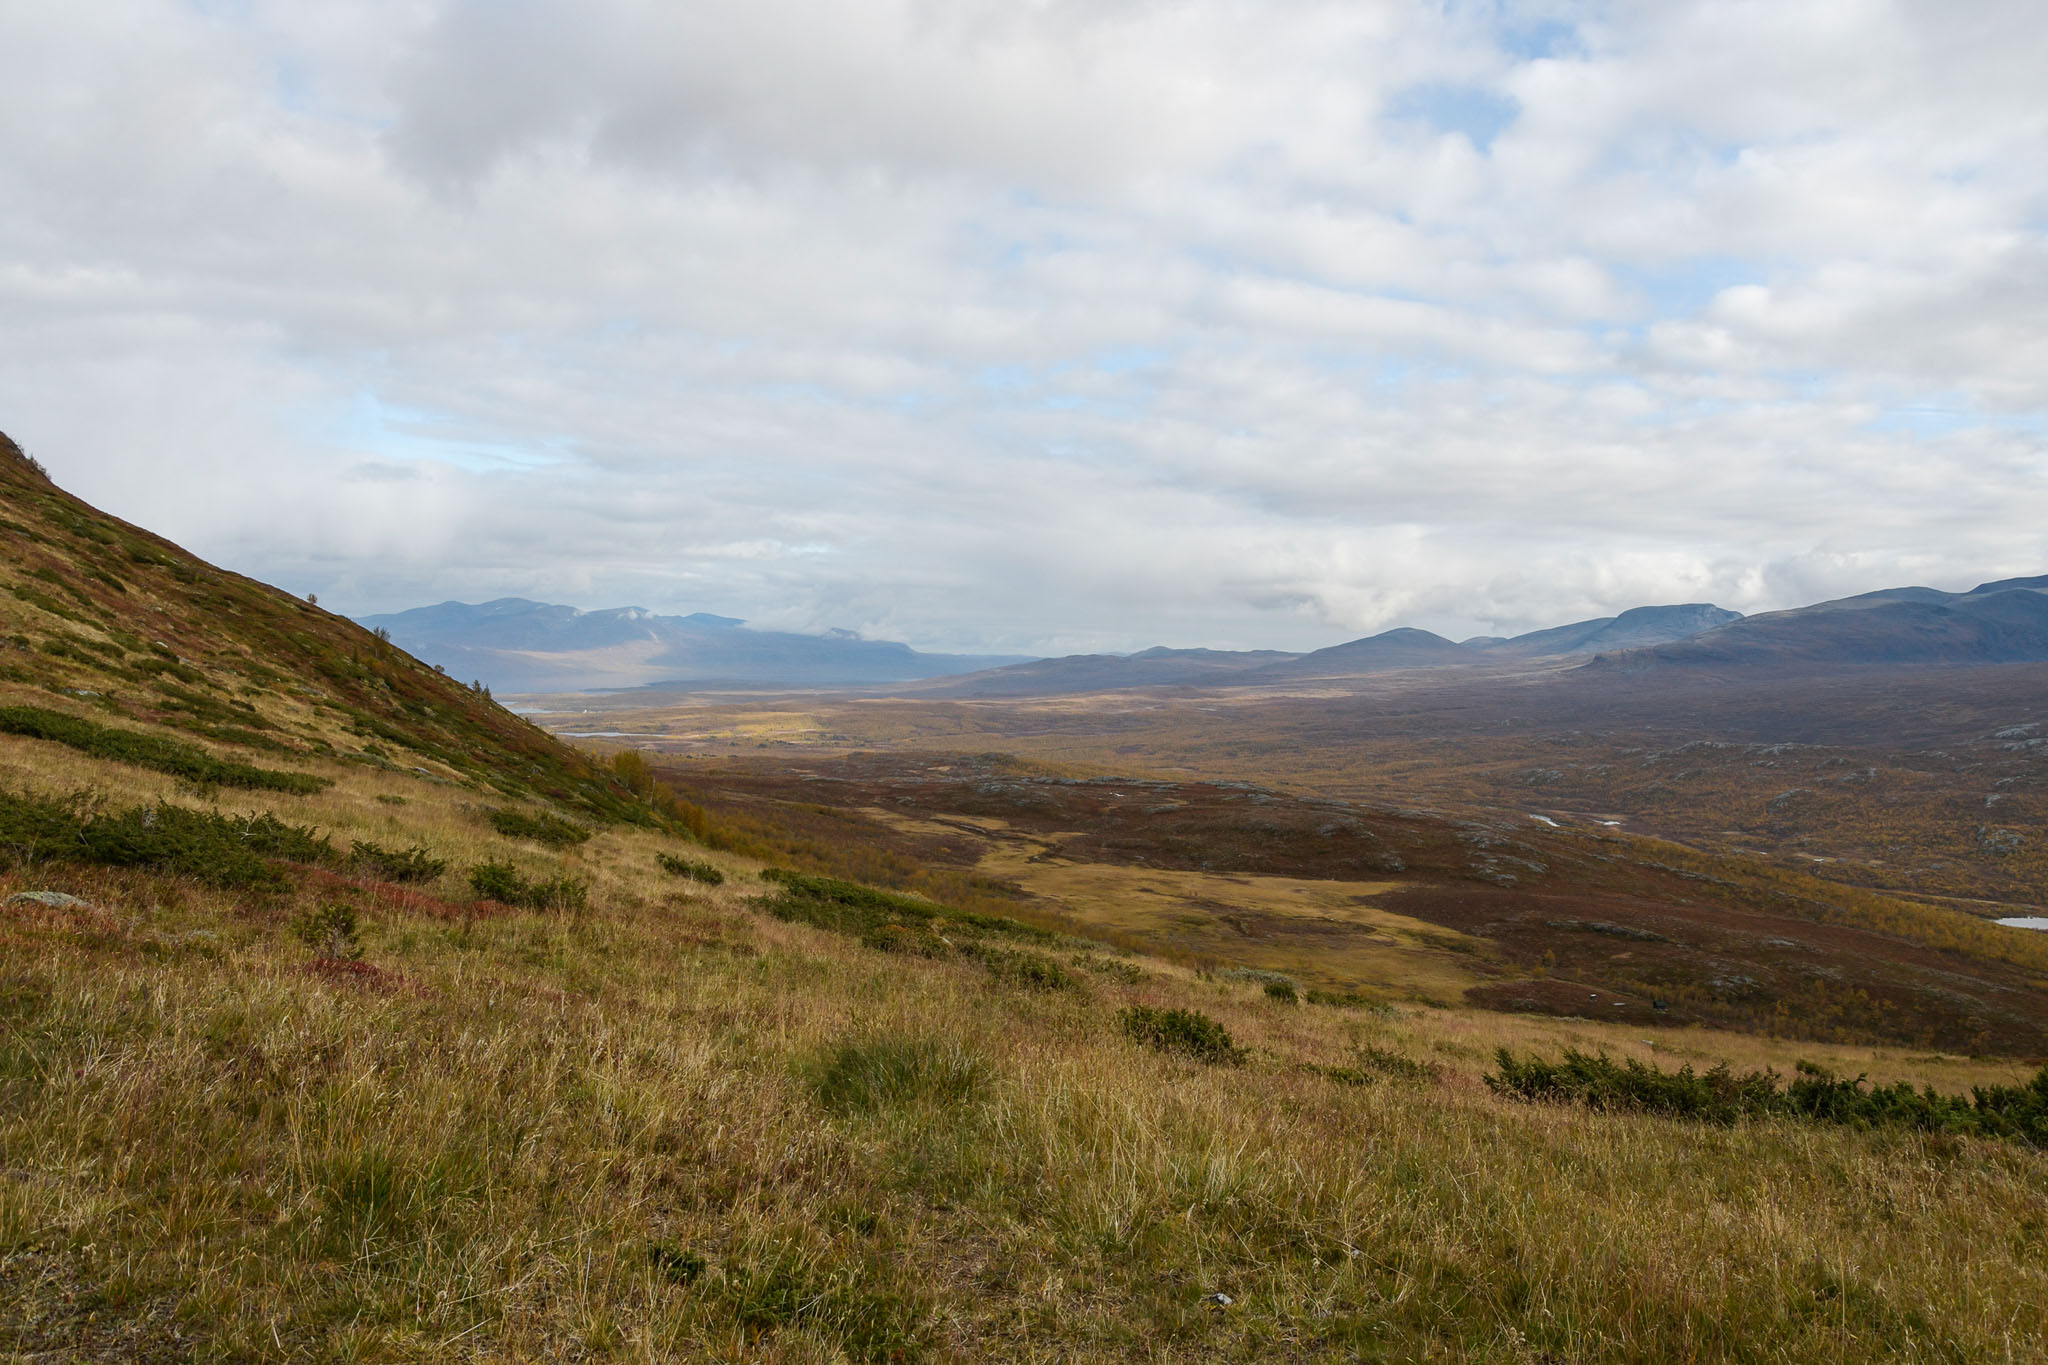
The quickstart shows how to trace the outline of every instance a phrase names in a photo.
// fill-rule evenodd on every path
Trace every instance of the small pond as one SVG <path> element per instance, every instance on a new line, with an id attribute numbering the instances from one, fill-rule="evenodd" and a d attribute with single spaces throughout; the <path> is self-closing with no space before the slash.
<path id="1" fill-rule="evenodd" d="M 2012 917 L 1996 920 L 1999 924 L 2015 927 L 2038 930 L 2048 930 L 2048 917 Z"/>

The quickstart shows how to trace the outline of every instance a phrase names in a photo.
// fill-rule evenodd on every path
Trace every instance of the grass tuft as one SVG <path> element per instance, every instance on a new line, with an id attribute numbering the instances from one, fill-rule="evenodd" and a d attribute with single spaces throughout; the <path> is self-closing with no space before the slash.
<path id="1" fill-rule="evenodd" d="M 985 1059 L 956 1040 L 885 1034 L 836 1044 L 814 1057 L 802 1068 L 811 1093 L 821 1106 L 838 1112 L 862 1112 L 913 1105 L 960 1105 L 978 1098 L 987 1087 L 991 1070 Z"/>
<path id="2" fill-rule="evenodd" d="M 862 1362 L 915 1361 L 924 1358 L 930 1308 L 921 1296 L 895 1283 L 890 1269 L 873 1256 L 845 1257 L 814 1247 L 798 1236 L 775 1239 L 763 1236 L 743 1249 L 742 1258 L 726 1265 L 722 1296 L 728 1310 L 741 1325 L 753 1330 L 794 1329 L 821 1336 L 853 1360 Z"/>

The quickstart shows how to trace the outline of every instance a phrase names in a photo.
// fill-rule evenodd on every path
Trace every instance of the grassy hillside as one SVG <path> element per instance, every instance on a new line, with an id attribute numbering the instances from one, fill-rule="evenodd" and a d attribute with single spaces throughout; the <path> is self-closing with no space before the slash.
<path id="1" fill-rule="evenodd" d="M 0 437 L 0 627 L 0 684 L 44 707 L 173 729 L 196 739 L 271 758 L 286 767 L 324 761 L 414 772 L 513 797 L 537 797 L 598 819 L 645 819 L 647 809 L 595 765 L 490 701 L 480 690 L 445 677 L 361 628 L 277 589 L 208 565 L 160 538 L 99 512 L 58 489 L 4 435 Z"/>
<path id="2" fill-rule="evenodd" d="M 699 846 L 630 761 L 624 780 L 333 617 L 91 512 L 0 452 L 7 631 L 0 748 L 0 1354 L 28 1360 L 1569 1360 L 2048 1359 L 2048 1159 L 2027 1139 L 1941 1121 L 1661 1114 L 1496 1092 L 1497 1055 L 1609 1054 L 1660 1070 L 1817 1066 L 1957 1094 L 2026 1082 L 2029 1067 L 1925 1051 L 1313 995 L 1275 972 L 1210 970 L 1068 935 L 1061 920 L 961 877 L 973 907 L 764 867 L 739 829 Z"/>

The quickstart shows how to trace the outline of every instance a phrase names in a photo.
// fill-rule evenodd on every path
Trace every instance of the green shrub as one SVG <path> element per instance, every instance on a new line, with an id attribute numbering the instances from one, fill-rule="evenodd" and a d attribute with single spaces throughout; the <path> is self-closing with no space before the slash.
<path id="1" fill-rule="evenodd" d="M 587 906 L 588 884 L 567 876 L 554 879 L 536 881 L 525 878 L 513 864 L 491 860 L 472 868 L 469 877 L 470 886 L 480 896 L 518 907 L 536 910 L 581 910 Z"/>
<path id="2" fill-rule="evenodd" d="M 1715 1123 L 1773 1116 L 1863 1128 L 1887 1126 L 2012 1138 L 2036 1147 L 2048 1146 L 2048 1066 L 2025 1085 L 1977 1087 L 1969 1097 L 1939 1094 L 1931 1086 L 1917 1091 L 1906 1082 L 1868 1087 L 1863 1077 L 1846 1081 L 1811 1063 L 1800 1062 L 1797 1076 L 1787 1084 L 1772 1070 L 1736 1074 L 1724 1064 L 1698 1074 L 1689 1065 L 1668 1073 L 1631 1058 L 1621 1062 L 1568 1049 L 1560 1062 L 1516 1059 L 1505 1047 L 1497 1053 L 1498 1073 L 1484 1077 L 1490 1089 L 1519 1099 L 1572 1101 L 1595 1109 L 1626 1110 Z"/>
<path id="3" fill-rule="evenodd" d="M 30 706 L 0 706 L 0 731 L 58 743 L 94 757 L 111 759 L 163 772 L 202 786 L 219 786 L 309 794 L 325 790 L 332 781 L 313 775 L 272 770 L 220 759 L 192 745 L 162 736 L 108 726 L 66 713 Z"/>
<path id="4" fill-rule="evenodd" d="M 494 829 L 505 836 L 529 839 L 553 848 L 563 848 L 584 843 L 592 837 L 592 829 L 544 812 L 528 812 L 513 808 L 497 808 L 491 810 L 488 817 Z"/>
<path id="5" fill-rule="evenodd" d="M 1361 1010 L 1386 1017 L 1393 1017 L 1396 1011 L 1384 1001 L 1372 996 L 1346 992 L 1334 992 L 1311 988 L 1304 995 L 1309 1003 L 1345 1009 Z"/>
<path id="6" fill-rule="evenodd" d="M 857 1041 L 842 1042 L 817 1055 L 803 1069 L 813 1097 L 827 1109 L 853 1112 L 916 1104 L 957 1105 L 973 1100 L 985 1089 L 990 1072 L 985 1060 L 956 1041 L 880 1034 Z"/>
<path id="7" fill-rule="evenodd" d="M 657 853 L 657 861 L 663 870 L 675 876 L 712 885 L 722 884 L 725 879 L 723 872 L 711 863 L 665 852 Z"/>
<path id="8" fill-rule="evenodd" d="M 1136 1005 L 1120 1010 L 1118 1018 L 1122 1030 L 1133 1039 L 1159 1051 L 1185 1056 L 1207 1063 L 1235 1063 L 1242 1060 L 1242 1052 L 1235 1045 L 1226 1028 L 1218 1021 L 1199 1011 L 1176 1008 L 1170 1009 Z"/>
<path id="9" fill-rule="evenodd" d="M 223 888 L 279 888 L 287 881 L 271 860 L 333 866 L 337 858 L 327 838 L 306 827 L 287 825 L 268 813 L 248 818 L 198 811 L 165 803 L 109 812 L 82 796 L 60 799 L 0 793 L 0 854 L 18 862 L 65 861 L 145 869 L 192 877 Z"/>
<path id="10" fill-rule="evenodd" d="M 208 685 L 209 681 L 203 673 L 172 658 L 158 656 L 139 660 L 130 666 L 130 672 L 139 679 L 150 680 L 168 676 L 191 686 Z"/>
<path id="11" fill-rule="evenodd" d="M 781 920 L 806 923 L 866 941 L 886 931 L 967 939 L 998 937 L 1044 943 L 1057 940 L 1051 933 L 1005 917 L 956 910 L 920 898 L 877 890 L 857 883 L 772 868 L 762 876 L 782 888 L 763 908 Z"/>
<path id="12" fill-rule="evenodd" d="M 1291 1005 L 1299 1002 L 1299 993 L 1294 983 L 1290 980 L 1283 979 L 1265 982 L 1264 987 L 1264 994 L 1269 998 L 1282 1003 Z"/>
<path id="13" fill-rule="evenodd" d="M 291 926 L 294 934 L 314 950 L 317 957 L 329 961 L 355 961 L 361 959 L 363 951 L 359 941 L 357 920 L 353 909 L 344 902 L 330 901 L 309 909 L 294 918 Z"/>
<path id="14" fill-rule="evenodd" d="M 997 980 L 1029 989 L 1045 991 L 1078 989 L 1080 983 L 1056 962 L 1037 954 L 1007 949 L 973 945 L 964 951 L 981 962 Z"/>
<path id="15" fill-rule="evenodd" d="M 930 958 L 946 957 L 953 949 L 950 942 L 927 927 L 885 923 L 873 927 L 860 936 L 860 943 L 877 951 Z"/>
<path id="16" fill-rule="evenodd" d="M 1144 971 L 1135 964 L 1120 960 L 1099 958 L 1090 953 L 1073 958 L 1074 965 L 1085 970 L 1113 978 L 1126 984 L 1136 984 L 1144 978 Z"/>
<path id="17" fill-rule="evenodd" d="M 444 873 L 448 865 L 446 860 L 433 857 L 422 846 L 414 845 L 402 850 L 390 850 L 370 841 L 358 840 L 352 843 L 348 861 L 355 870 L 384 881 L 402 883 L 430 881 Z"/>

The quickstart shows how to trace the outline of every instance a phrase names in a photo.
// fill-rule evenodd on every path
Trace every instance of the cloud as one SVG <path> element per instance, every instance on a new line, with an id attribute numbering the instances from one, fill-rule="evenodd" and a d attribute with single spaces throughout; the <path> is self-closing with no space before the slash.
<path id="1" fill-rule="evenodd" d="M 802 629 L 844 626 L 936 647 L 1048 650 L 1178 644 L 1310 646 L 1398 623 L 1492 633 L 1672 599 L 1759 609 L 1911 579 L 1958 587 L 2048 562 L 2048 107 L 2036 92 L 2048 42 L 2029 6 L 1694 3 L 1636 7 L 1211 0 L 760 0 L 679 6 L 631 0 L 364 0 L 337 6 L 120 0 L 0 13 L 16 72 L 0 95 L 0 417 L 80 493 L 244 570 L 358 611 L 503 595 L 720 612 Z"/>

